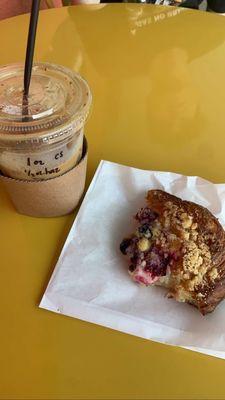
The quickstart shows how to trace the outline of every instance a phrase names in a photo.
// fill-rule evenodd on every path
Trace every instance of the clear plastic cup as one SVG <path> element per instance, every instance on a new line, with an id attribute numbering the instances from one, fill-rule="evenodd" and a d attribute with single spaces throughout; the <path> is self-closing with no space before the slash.
<path id="1" fill-rule="evenodd" d="M 79 163 L 82 155 L 84 131 L 84 126 L 92 101 L 90 89 L 86 81 L 74 72 L 62 66 L 46 63 L 34 63 L 29 93 L 28 104 L 23 101 L 23 78 L 24 66 L 20 64 L 7 65 L 0 68 L 0 170 L 2 175 L 16 179 L 30 181 L 51 179 L 63 174 L 70 170 Z"/>

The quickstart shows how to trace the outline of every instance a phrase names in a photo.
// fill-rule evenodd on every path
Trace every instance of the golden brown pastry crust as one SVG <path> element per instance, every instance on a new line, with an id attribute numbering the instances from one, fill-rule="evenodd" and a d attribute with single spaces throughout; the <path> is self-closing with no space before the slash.
<path id="1" fill-rule="evenodd" d="M 218 304 L 225 296 L 225 232 L 216 218 L 205 208 L 197 204 L 188 201 L 184 201 L 177 197 L 160 190 L 150 190 L 147 195 L 147 207 L 141 209 L 135 217 L 139 224 L 135 233 L 123 240 L 120 246 L 122 253 L 128 256 L 131 264 L 129 268 L 130 274 L 136 282 L 147 286 L 154 285 L 160 285 L 169 289 L 168 297 L 172 297 L 179 301 L 189 303 L 197 307 L 202 314 L 212 312 Z"/>
<path id="2" fill-rule="evenodd" d="M 203 315 L 213 311 L 220 301 L 224 299 L 225 295 L 225 234 L 223 228 L 218 221 L 209 210 L 197 204 L 188 201 L 184 201 L 170 194 L 160 190 L 151 190 L 148 192 L 147 199 L 148 205 L 152 210 L 158 212 L 161 216 L 169 202 L 177 206 L 180 210 L 184 211 L 187 215 L 192 217 L 192 225 L 197 224 L 197 229 L 198 235 L 205 243 L 211 255 L 210 264 L 205 275 L 200 285 L 196 287 L 191 295 L 192 298 L 191 303 L 197 307 Z M 208 278 L 212 275 L 212 279 Z"/>

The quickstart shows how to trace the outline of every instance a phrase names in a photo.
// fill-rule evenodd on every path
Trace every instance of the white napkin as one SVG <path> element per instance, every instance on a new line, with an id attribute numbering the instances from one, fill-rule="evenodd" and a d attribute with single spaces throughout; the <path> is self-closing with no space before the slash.
<path id="1" fill-rule="evenodd" d="M 167 344 L 180 346 L 218 357 L 225 358 L 225 301 L 218 306 L 215 312 L 204 317 L 192 306 L 167 299 L 165 295 L 166 291 L 159 287 L 142 287 L 132 281 L 127 272 L 128 266 L 127 261 L 119 250 L 120 242 L 125 236 L 133 231 L 135 224 L 133 216 L 139 208 L 145 205 L 145 197 L 148 189 L 162 189 L 183 199 L 193 201 L 206 207 L 225 225 L 225 184 L 213 184 L 198 177 L 189 177 L 173 173 L 140 170 L 105 161 L 101 161 L 69 234 L 55 269 L 39 307 L 98 324 L 130 334 Z"/>

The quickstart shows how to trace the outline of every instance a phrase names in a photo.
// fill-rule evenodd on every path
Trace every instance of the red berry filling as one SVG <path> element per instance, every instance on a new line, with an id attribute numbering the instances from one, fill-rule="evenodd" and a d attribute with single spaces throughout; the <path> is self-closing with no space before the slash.
<path id="1" fill-rule="evenodd" d="M 144 267 L 144 271 L 149 272 L 150 272 L 153 277 L 156 277 L 165 276 L 167 272 L 167 267 L 171 259 L 170 255 L 169 255 L 165 253 L 160 249 L 156 247 L 153 247 L 149 253 L 148 252 L 145 259 L 146 263 L 146 266 Z"/>
<path id="2" fill-rule="evenodd" d="M 150 209 L 149 207 L 144 207 L 146 208 L 143 208 L 136 214 L 135 219 L 141 223 L 142 224 L 148 223 L 150 224 L 154 221 L 155 221 L 158 216 L 158 214 Z"/>
<path id="3" fill-rule="evenodd" d="M 162 277 L 167 275 L 173 262 L 179 260 L 179 252 L 174 250 L 168 243 L 168 232 L 162 226 L 159 221 L 159 215 L 148 207 L 142 209 L 136 214 L 135 218 L 140 224 L 137 229 L 136 234 L 123 240 L 120 246 L 121 252 L 129 257 L 131 264 L 129 267 L 129 271 L 135 281 L 145 285 L 149 285 L 155 282 Z"/>

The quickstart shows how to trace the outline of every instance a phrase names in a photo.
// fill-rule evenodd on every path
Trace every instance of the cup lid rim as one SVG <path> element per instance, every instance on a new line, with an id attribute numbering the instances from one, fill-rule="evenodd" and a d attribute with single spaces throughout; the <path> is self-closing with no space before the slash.
<path id="1" fill-rule="evenodd" d="M 80 75 L 66 67 L 55 64 L 43 62 L 34 62 L 31 83 L 31 100 L 28 98 L 29 105 L 27 114 L 23 114 L 24 106 L 21 93 L 24 65 L 21 63 L 10 64 L 0 67 L 0 146 L 7 143 L 13 145 L 14 142 L 24 142 L 42 143 L 59 140 L 71 134 L 71 130 L 78 130 L 84 123 L 88 115 L 91 106 L 92 100 L 91 92 L 88 84 Z"/>

